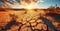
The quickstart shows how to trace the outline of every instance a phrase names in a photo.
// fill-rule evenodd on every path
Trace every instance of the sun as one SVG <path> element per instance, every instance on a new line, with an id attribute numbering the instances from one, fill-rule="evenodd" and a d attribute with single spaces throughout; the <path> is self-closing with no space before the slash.
<path id="1" fill-rule="evenodd" d="M 34 7 L 32 5 L 28 5 L 27 4 L 26 9 L 32 9 Z"/>
<path id="2" fill-rule="evenodd" d="M 27 9 L 32 9 L 32 6 L 30 5 L 25 8 Z"/>
<path id="3" fill-rule="evenodd" d="M 33 3 L 29 3 L 31 4 L 26 4 L 26 9 L 33 9 L 34 7 Z"/>

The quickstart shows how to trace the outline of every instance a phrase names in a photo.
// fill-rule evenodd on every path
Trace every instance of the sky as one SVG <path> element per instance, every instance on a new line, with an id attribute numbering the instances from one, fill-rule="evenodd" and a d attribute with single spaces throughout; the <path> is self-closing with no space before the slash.
<path id="1" fill-rule="evenodd" d="M 11 0 L 7 0 L 9 3 L 7 4 L 11 5 L 12 8 L 47 8 L 51 6 L 51 5 L 54 6 L 57 4 L 57 6 L 59 6 L 60 8 L 60 0 L 35 0 L 37 1 L 27 0 L 21 1 L 20 3 L 22 3 L 20 6 L 19 2 L 19 0 Z M 15 5 L 8 4 L 10 3 L 13 3 L 13 1 L 14 1 L 14 4 Z M 1 0 L 0 1 L 0 5 L 2 5 L 1 1 L 2 2 L 4 1 Z M 27 3 L 29 4 L 27 5 L 26 3 Z M 23 1 L 27 1 L 25 2 Z M 31 1 L 30 3 L 29 1 Z"/>

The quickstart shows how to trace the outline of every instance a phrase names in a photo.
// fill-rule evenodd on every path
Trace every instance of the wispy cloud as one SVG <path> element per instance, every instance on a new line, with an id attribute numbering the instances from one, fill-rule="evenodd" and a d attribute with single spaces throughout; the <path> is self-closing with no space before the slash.
<path id="1" fill-rule="evenodd" d="M 5 3 L 7 4 L 5 5 L 9 5 L 11 7 L 12 5 L 12 8 L 24 8 L 28 7 L 39 8 L 45 8 L 50 6 L 51 5 L 59 4 L 57 5 L 60 6 L 59 2 L 60 4 L 60 1 L 58 0 L 7 0 Z M 4 3 L 2 0 L 0 0 L 0 6 L 1 8 L 3 4 L 4 6 L 3 2 Z M 51 2 L 52 1 L 54 2 Z M 7 6 L 6 6 L 6 7 L 7 7 Z"/>
<path id="2" fill-rule="evenodd" d="M 44 0 L 40 0 L 40 2 L 44 2 Z"/>

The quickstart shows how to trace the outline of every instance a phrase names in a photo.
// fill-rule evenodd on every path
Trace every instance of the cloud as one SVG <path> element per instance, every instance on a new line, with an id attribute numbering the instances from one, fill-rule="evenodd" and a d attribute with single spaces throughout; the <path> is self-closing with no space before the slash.
<path id="1" fill-rule="evenodd" d="M 40 0 L 40 2 L 44 2 L 44 0 Z"/>

